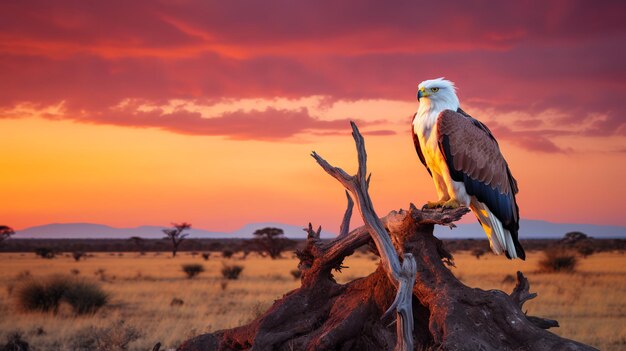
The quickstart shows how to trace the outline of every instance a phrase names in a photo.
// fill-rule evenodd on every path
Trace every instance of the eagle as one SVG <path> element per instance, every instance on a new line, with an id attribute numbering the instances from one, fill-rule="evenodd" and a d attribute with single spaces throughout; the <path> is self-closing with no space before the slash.
<path id="1" fill-rule="evenodd" d="M 433 202 L 427 201 L 426 208 L 456 208 L 462 206 L 469 207 L 476 216 L 489 240 L 491 249 L 497 254 L 505 253 L 508 259 L 516 258 L 525 259 L 525 252 L 518 239 L 519 223 L 519 210 L 516 200 L 518 186 L 500 149 L 497 141 L 487 126 L 461 109 L 454 83 L 443 78 L 422 81 L 418 87 L 417 97 L 419 106 L 412 122 L 412 131 L 413 141 L 418 155 L 433 180 L 439 199 Z"/>

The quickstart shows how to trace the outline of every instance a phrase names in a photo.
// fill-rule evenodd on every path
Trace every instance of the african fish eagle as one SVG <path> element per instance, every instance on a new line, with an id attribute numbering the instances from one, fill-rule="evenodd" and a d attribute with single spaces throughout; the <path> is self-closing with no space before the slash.
<path id="1" fill-rule="evenodd" d="M 485 125 L 462 110 L 455 89 L 454 83 L 441 78 L 420 82 L 417 96 L 419 106 L 412 123 L 413 141 L 420 159 L 433 179 L 439 199 L 434 202 L 428 202 L 424 207 L 433 208 L 456 208 L 460 206 L 469 207 L 476 216 L 488 238 L 493 252 L 497 254 L 505 253 L 508 258 L 518 258 L 525 259 L 525 252 L 518 240 L 519 220 L 519 210 L 515 196 L 518 192 L 518 187 L 492 133 Z"/>

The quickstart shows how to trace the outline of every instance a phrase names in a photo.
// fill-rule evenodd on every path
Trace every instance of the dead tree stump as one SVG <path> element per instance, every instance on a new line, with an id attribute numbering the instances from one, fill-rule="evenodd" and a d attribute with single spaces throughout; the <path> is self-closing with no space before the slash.
<path id="1" fill-rule="evenodd" d="M 314 153 L 316 159 L 324 169 L 345 185 L 355 198 L 366 225 L 348 233 L 347 223 L 352 210 L 352 201 L 348 195 L 348 206 L 339 236 L 330 242 L 322 242 L 319 237 L 321 228 L 315 231 L 309 223 L 306 247 L 297 253 L 300 260 L 299 268 L 302 272 L 301 287 L 288 293 L 261 316 L 247 325 L 198 336 L 184 342 L 177 350 L 184 351 L 217 350 L 405 350 L 546 350 L 596 350 L 589 346 L 557 336 L 545 329 L 559 325 L 556 321 L 525 315 L 521 308 L 524 302 L 537 296 L 530 293 L 528 280 L 518 271 L 518 284 L 510 295 L 496 289 L 487 291 L 466 286 L 457 279 L 445 265 L 453 263 L 452 255 L 446 251 L 441 241 L 433 236 L 434 224 L 451 226 L 470 210 L 464 208 L 449 210 L 419 210 L 412 205 L 408 210 L 393 211 L 381 219 L 376 216 L 367 193 L 370 178 L 365 178 L 365 147 L 357 128 L 353 124 L 353 131 L 359 155 L 359 172 L 352 178 L 340 169 L 331 166 Z M 370 275 L 342 285 L 333 280 L 332 270 L 340 270 L 344 258 L 352 254 L 358 247 L 371 243 L 373 237 L 384 262 Z M 405 296 L 397 291 L 398 286 L 403 289 L 398 279 L 411 271 L 416 272 L 413 287 Z M 388 235 L 378 232 L 375 221 L 381 222 L 383 232 L 388 232 L 395 252 L 392 259 L 379 236 Z M 398 322 L 387 311 L 392 306 L 397 306 L 400 319 L 410 316 L 411 320 Z M 336 172 L 347 181 L 356 181 L 358 193 L 331 172 Z M 409 299 L 410 311 L 406 311 L 406 305 L 398 300 Z M 399 265 L 402 259 L 402 267 L 394 267 L 394 259 Z M 410 333 L 404 338 L 399 334 Z"/>

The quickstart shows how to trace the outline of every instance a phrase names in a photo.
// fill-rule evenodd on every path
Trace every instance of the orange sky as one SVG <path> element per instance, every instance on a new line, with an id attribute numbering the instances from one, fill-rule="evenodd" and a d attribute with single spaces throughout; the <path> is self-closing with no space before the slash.
<path id="1" fill-rule="evenodd" d="M 443 76 L 457 83 L 462 108 L 491 127 L 520 186 L 519 202 L 521 217 L 559 222 L 626 225 L 622 203 L 626 193 L 621 183 L 626 177 L 626 121 L 620 113 L 626 91 L 625 6 L 614 1 L 585 12 L 583 2 L 551 3 L 540 9 L 518 4 L 499 5 L 494 9 L 458 9 L 442 4 L 452 20 L 446 28 L 406 15 L 418 9 L 379 9 L 374 2 L 351 12 L 347 4 L 301 9 L 302 4 L 243 9 L 226 3 L 150 4 L 139 1 L 127 6 L 58 2 L 0 4 L 0 165 L 1 223 L 17 229 L 54 222 L 92 222 L 115 226 L 166 225 L 173 221 L 186 221 L 206 230 L 231 231 L 251 222 L 272 221 L 305 226 L 310 221 L 336 232 L 346 203 L 341 185 L 324 173 L 309 155 L 313 149 L 333 164 L 354 173 L 355 152 L 348 121 L 355 119 L 365 136 L 372 176 L 371 196 L 379 213 L 435 199 L 434 185 L 416 156 L 409 133 L 410 119 L 417 107 L 415 92 L 420 80 Z"/>

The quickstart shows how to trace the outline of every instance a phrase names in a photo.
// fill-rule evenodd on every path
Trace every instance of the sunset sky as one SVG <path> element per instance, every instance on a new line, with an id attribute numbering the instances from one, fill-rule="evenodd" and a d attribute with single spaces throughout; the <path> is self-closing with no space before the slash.
<path id="1" fill-rule="evenodd" d="M 185 221 L 205 230 L 232 231 L 248 223 L 270 221 L 304 226 L 309 221 L 336 232 L 346 203 L 341 185 L 322 171 L 309 154 L 314 150 L 333 164 L 353 174 L 357 161 L 348 121 L 355 120 L 365 136 L 372 176 L 371 193 L 378 214 L 436 199 L 433 183 L 416 155 L 410 134 L 410 122 L 418 104 L 415 97 L 419 81 L 443 76 L 456 83 L 462 108 L 491 127 L 521 189 L 518 198 L 522 218 L 562 222 L 626 225 L 626 115 L 626 1 L 405 1 L 397 2 L 371 1 L 9 1 L 0 2 L 0 132 L 0 222 L 18 229 L 47 223 L 88 222 L 124 227 Z"/>

